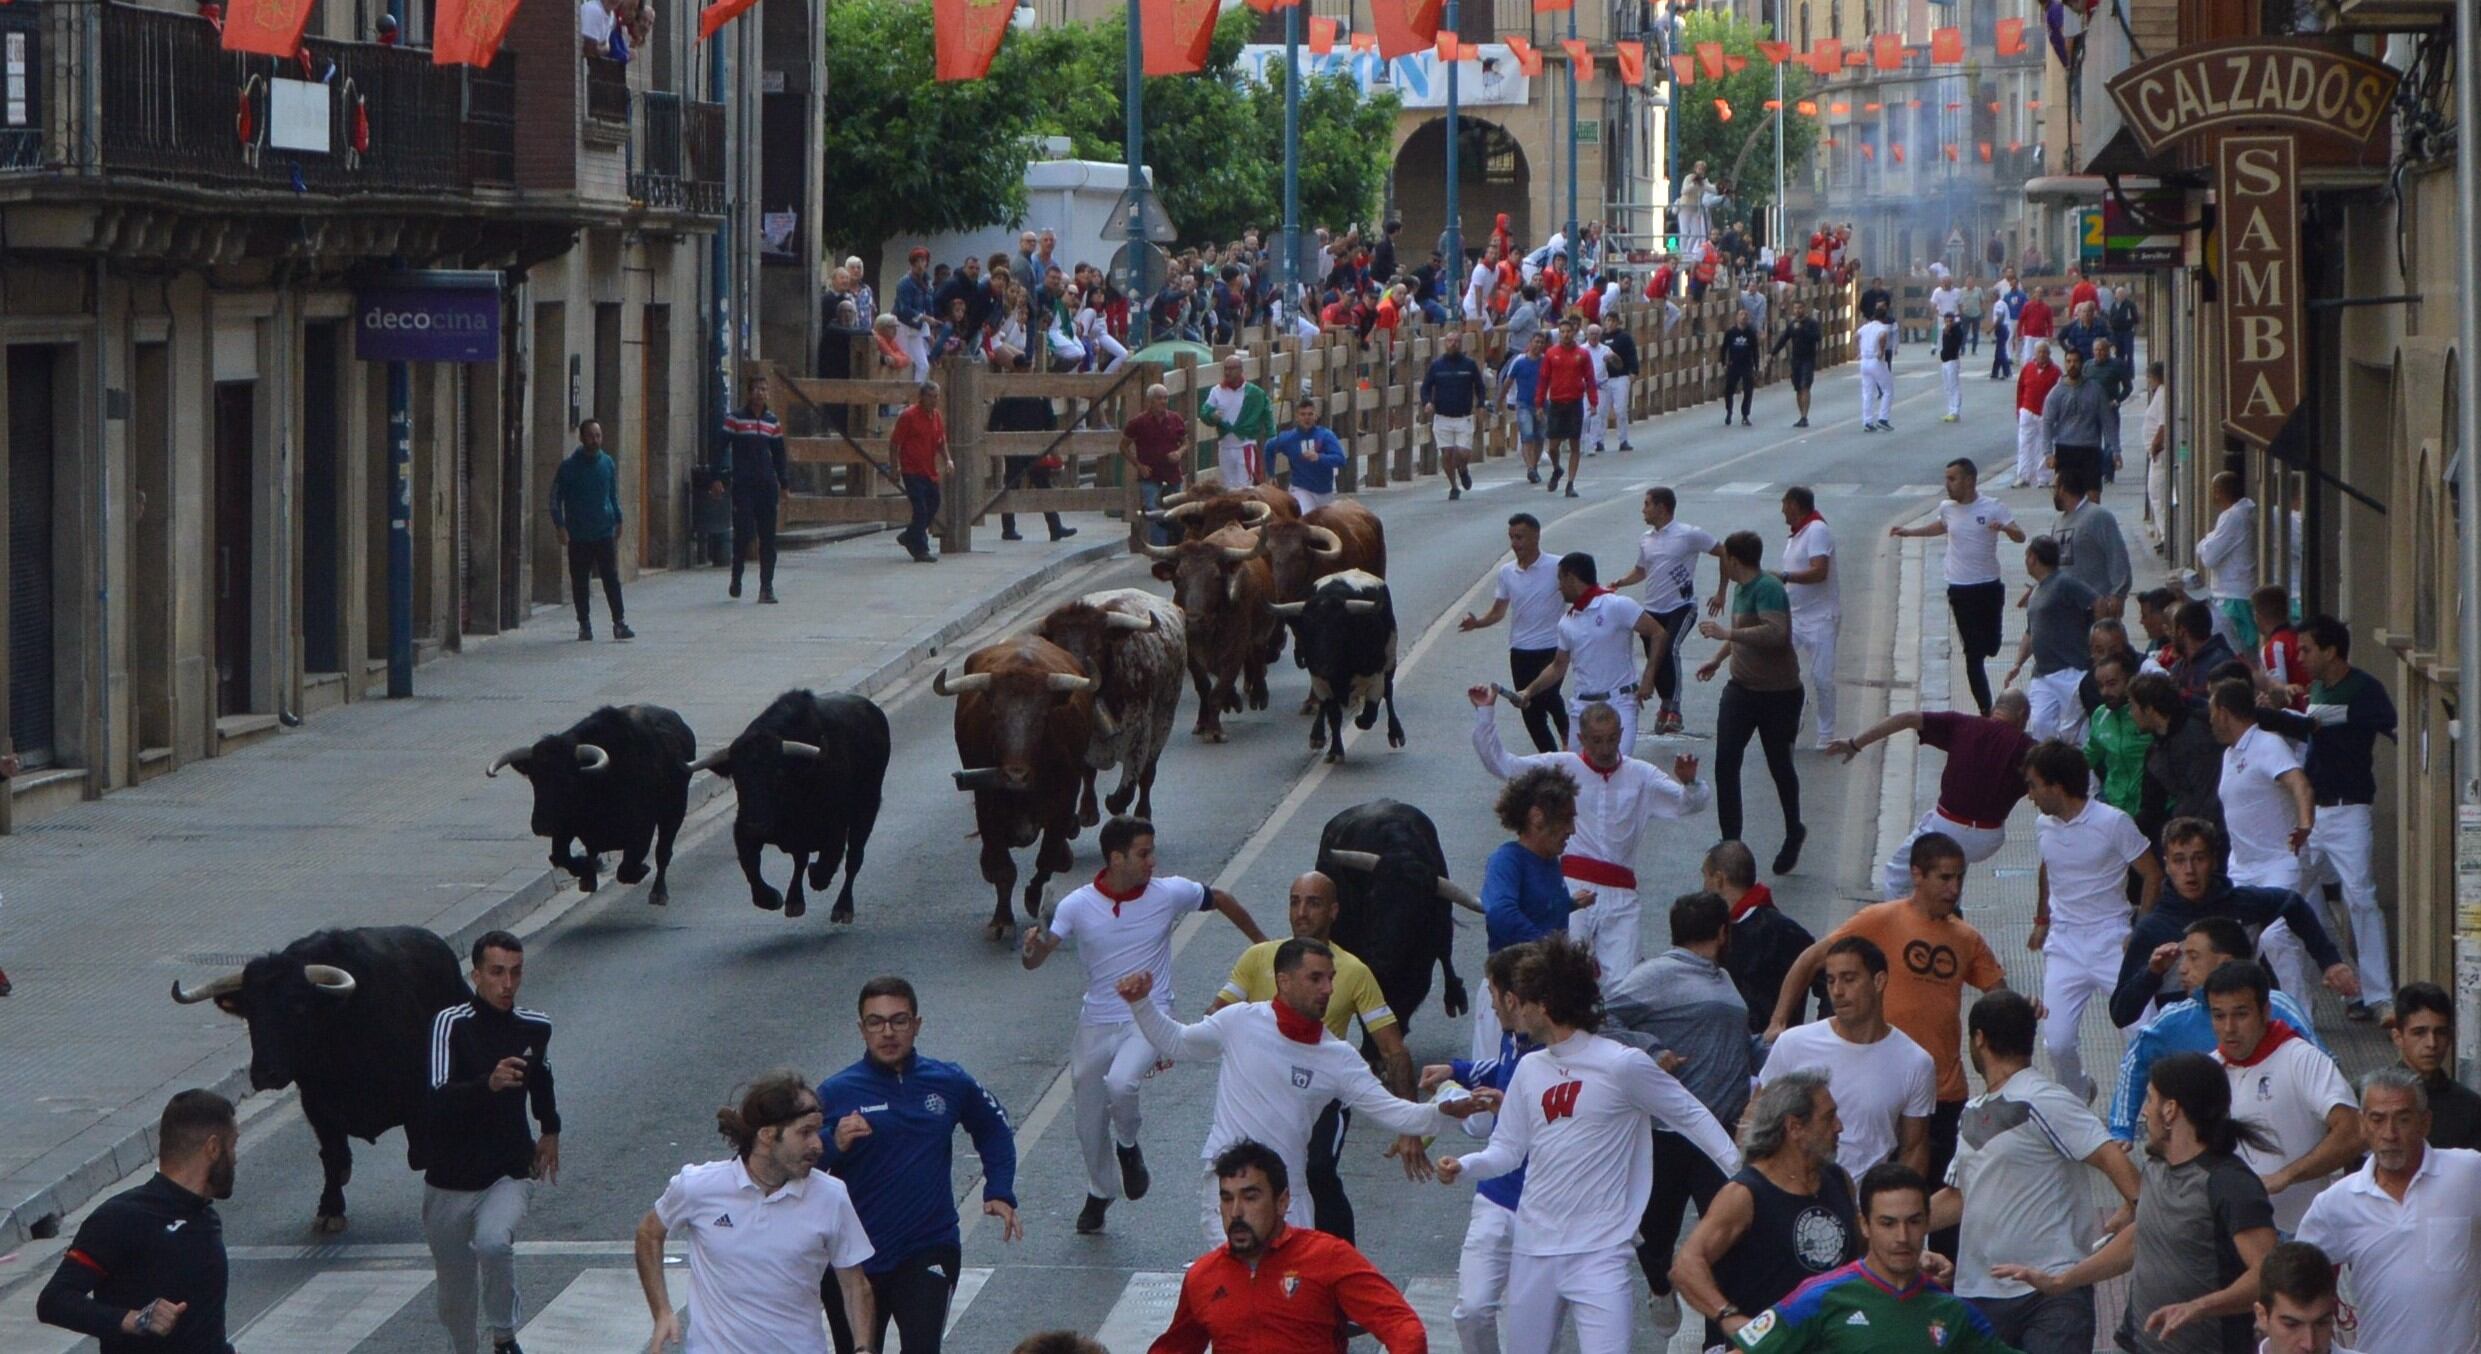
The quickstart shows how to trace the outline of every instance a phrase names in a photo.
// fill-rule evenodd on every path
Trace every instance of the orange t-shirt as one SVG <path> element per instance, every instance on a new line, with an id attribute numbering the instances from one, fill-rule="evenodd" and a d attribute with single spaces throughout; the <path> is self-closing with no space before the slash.
<path id="1" fill-rule="evenodd" d="M 1890 970 L 1883 1004 L 1887 1020 L 1932 1055 L 1938 1073 L 1937 1099 L 1943 1102 L 1964 1101 L 1969 1093 L 1962 1063 L 1962 989 L 1965 984 L 1986 992 L 2005 983 L 2005 972 L 1980 933 L 1959 916 L 1932 922 L 1906 899 L 1865 906 L 1825 939 L 1831 941 L 1855 934 L 1870 940 L 1885 953 Z"/>

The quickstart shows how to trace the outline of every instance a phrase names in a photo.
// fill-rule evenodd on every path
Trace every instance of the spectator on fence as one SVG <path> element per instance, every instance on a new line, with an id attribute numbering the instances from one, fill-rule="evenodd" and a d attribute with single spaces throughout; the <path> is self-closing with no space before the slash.
<path id="1" fill-rule="evenodd" d="M 982 351 L 993 371 L 1023 370 L 1030 367 L 1030 353 L 1026 317 L 1030 303 L 1024 288 L 1010 285 L 1000 305 L 994 309 L 985 325 L 981 340 Z M 997 276 L 1004 281 L 1007 275 L 1003 272 Z"/>

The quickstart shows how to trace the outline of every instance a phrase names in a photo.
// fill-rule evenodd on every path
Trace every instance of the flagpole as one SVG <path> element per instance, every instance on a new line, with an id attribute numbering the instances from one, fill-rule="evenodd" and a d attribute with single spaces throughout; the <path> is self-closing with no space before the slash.
<path id="1" fill-rule="evenodd" d="M 1306 3 L 1294 3 L 1286 8 L 1285 26 L 1284 229 L 1284 254 L 1285 310 L 1287 321 L 1297 323 L 1297 309 L 1305 303 L 1302 291 L 1302 241 L 1299 192 L 1300 131 L 1300 41 Z"/>
<path id="2" fill-rule="evenodd" d="M 1788 248 L 1789 240 L 1785 179 L 1786 91 L 1783 62 L 1774 61 L 1775 89 L 1774 131 L 1775 153 L 1774 228 L 1770 234 L 1770 241 L 1779 256 Z M 1776 42 L 1784 41 L 1784 0 L 1776 0 L 1773 28 L 1769 38 Z"/>
<path id="3" fill-rule="evenodd" d="M 1460 125 L 1459 74 L 1461 59 L 1447 62 L 1445 137 L 1446 256 L 1440 284 L 1451 319 L 1461 319 L 1460 303 L 1468 270 L 1463 261 L 1460 221 Z M 1448 30 L 1459 33 L 1459 0 L 1446 0 L 1445 17 Z"/>
<path id="4" fill-rule="evenodd" d="M 1578 276 L 1578 240 L 1579 154 L 1577 104 L 1578 78 L 1575 53 L 1570 50 L 1567 68 L 1567 129 L 1568 160 L 1566 240 L 1562 263 L 1573 289 L 1582 281 Z M 1567 36 L 1573 42 L 1578 34 L 1575 6 L 1570 4 L 1567 21 Z"/>
<path id="5" fill-rule="evenodd" d="M 1131 0 L 1127 12 L 1125 115 L 1124 143 L 1127 173 L 1128 215 L 1126 233 L 1129 260 L 1131 348 L 1142 348 L 1149 339 L 1151 299 L 1148 286 L 1148 245 L 1145 226 L 1145 198 L 1147 190 L 1143 170 L 1143 38 L 1140 0 Z"/>

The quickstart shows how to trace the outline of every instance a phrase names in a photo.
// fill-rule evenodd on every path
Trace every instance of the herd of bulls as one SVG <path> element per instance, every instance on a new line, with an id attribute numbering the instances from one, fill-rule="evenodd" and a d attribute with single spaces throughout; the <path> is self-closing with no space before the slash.
<path id="1" fill-rule="evenodd" d="M 1368 730 L 1385 704 L 1390 747 L 1405 741 L 1393 704 L 1397 641 L 1380 520 L 1357 502 L 1336 501 L 1302 515 L 1288 492 L 1270 488 L 1171 497 L 1157 517 L 1183 533 L 1175 545 L 1141 545 L 1172 598 L 1133 588 L 1095 592 L 1055 608 L 1030 630 L 982 647 L 933 679 L 936 693 L 955 700 L 956 788 L 973 794 L 983 876 L 997 892 L 988 935 L 1008 938 L 1018 848 L 1037 848 L 1023 907 L 1037 918 L 1048 880 L 1072 867 L 1071 840 L 1105 811 L 1149 817 L 1157 767 L 1177 714 L 1184 666 L 1200 705 L 1195 734 L 1222 743 L 1221 714 L 1268 705 L 1266 673 L 1289 637 L 1310 679 L 1311 746 L 1340 759 L 1345 705 Z M 551 863 L 594 891 L 602 854 L 619 853 L 615 877 L 626 885 L 654 876 L 648 902 L 668 903 L 668 869 L 696 771 L 728 777 L 735 790 L 734 846 L 756 906 L 797 918 L 843 867 L 832 920 L 854 920 L 854 883 L 880 808 L 892 741 L 886 714 L 862 696 L 793 690 L 780 696 L 723 749 L 703 755 L 682 716 L 658 705 L 602 707 L 567 729 L 498 755 L 485 775 L 513 769 L 531 783 L 533 833 L 549 840 Z M 416 926 L 320 931 L 205 984 L 173 986 L 178 1003 L 211 1002 L 249 1023 L 254 1090 L 297 1086 L 325 1168 L 317 1230 L 341 1230 L 351 1159 L 348 1139 L 406 1128 L 409 1165 L 425 1164 L 428 1037 L 435 1012 L 470 999 L 457 957 L 437 935 Z M 1462 1015 L 1468 997 L 1452 965 L 1453 907 L 1482 910 L 1472 893 L 1452 883 L 1434 824 L 1414 806 L 1380 799 L 1337 813 L 1322 833 L 1316 865 L 1336 880 L 1341 907 L 1333 938 L 1372 966 L 1390 1005 L 1405 1020 L 1428 998 L 1433 964 L 1444 972 L 1443 1009 Z M 781 892 L 762 877 L 761 850 L 770 845 L 792 858 L 792 880 Z M 1117 766 L 1120 782 L 1098 805 L 1096 777 Z"/>

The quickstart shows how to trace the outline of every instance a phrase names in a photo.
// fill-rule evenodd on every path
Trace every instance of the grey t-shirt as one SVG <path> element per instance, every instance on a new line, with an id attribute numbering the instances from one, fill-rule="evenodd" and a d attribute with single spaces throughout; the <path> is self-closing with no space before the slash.
<path id="1" fill-rule="evenodd" d="M 2095 502 L 2083 501 L 2055 519 L 2051 535 L 2061 543 L 2061 569 L 2079 579 L 2099 596 L 2125 596 L 2131 587 L 2131 567 L 2125 539 L 2113 513 Z"/>
<path id="2" fill-rule="evenodd" d="M 1945 1182 L 1962 1192 L 1965 1202 L 1953 1291 L 1970 1299 L 2010 1299 L 2032 1292 L 2028 1285 L 1991 1276 L 1992 1264 L 2021 1262 L 2050 1272 L 2068 1268 L 2084 1257 L 2094 1218 L 2088 1194 L 2088 1158 L 2112 1142 L 2107 1128 L 2081 1098 L 2030 1066 L 2011 1075 L 2003 1087 L 1968 1101 L 1960 1117 L 1958 1146 Z"/>
<path id="3" fill-rule="evenodd" d="M 2160 1307 L 2192 1300 L 2230 1285 L 2246 1268 L 2232 1240 L 2239 1232 L 2274 1226 L 2274 1211 L 2257 1174 L 2235 1156 L 2209 1152 L 2176 1167 L 2148 1155 L 2142 1163 L 2142 1181 L 2135 1222 L 2135 1250 L 2126 1309 L 2117 1337 L 2120 1348 L 2142 1354 L 2248 1354 L 2255 1349 L 2252 1319 L 2246 1315 L 2190 1322 L 2166 1338 L 2145 1331 L 2145 1318 Z"/>
<path id="4" fill-rule="evenodd" d="M 2061 568 L 2034 586 L 2028 605 L 2028 628 L 2032 641 L 2032 665 L 2036 677 L 2071 669 L 2082 670 L 2090 660 L 2088 637 L 2097 596 L 2091 588 Z"/>

